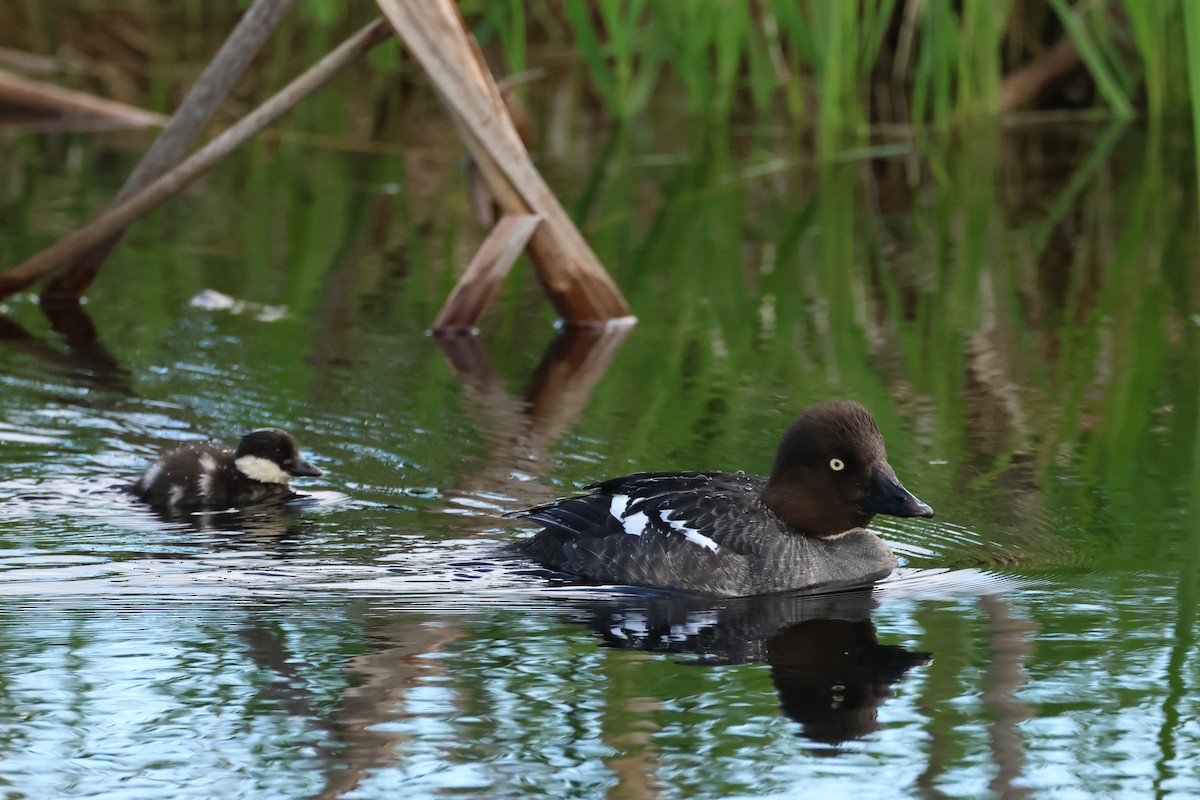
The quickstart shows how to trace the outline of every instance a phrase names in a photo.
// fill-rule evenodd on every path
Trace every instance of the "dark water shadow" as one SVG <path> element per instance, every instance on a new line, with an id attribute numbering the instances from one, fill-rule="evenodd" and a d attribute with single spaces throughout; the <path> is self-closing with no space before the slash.
<path id="1" fill-rule="evenodd" d="M 537 367 L 531 375 L 524 396 L 519 399 L 509 394 L 478 338 L 471 334 L 439 333 L 432 337 L 482 412 L 488 415 L 487 424 L 498 431 L 511 431 L 514 423 L 522 435 L 534 437 L 534 443 L 544 446 L 559 438 L 578 418 L 588 403 L 592 391 L 612 362 L 631 330 L 632 326 L 614 326 L 606 328 L 569 328 L 561 330 L 547 346 Z M 520 417 L 514 417 L 511 412 L 515 404 L 520 410 Z"/>
<path id="2" fill-rule="evenodd" d="M 38 306 L 49 321 L 53 332 L 59 336 L 67 349 L 63 350 L 50 339 L 37 336 L 13 320 L 0 316 L 0 344 L 41 361 L 57 372 L 92 387 L 129 396 L 135 395 L 129 371 L 118 362 L 101 340 L 92 319 L 83 306 L 76 302 Z"/>
<path id="3" fill-rule="evenodd" d="M 719 600 L 661 593 L 596 592 L 589 598 L 563 598 L 560 611 L 550 612 L 593 630 L 607 648 L 684 656 L 683 663 L 701 668 L 738 664 L 767 663 L 782 713 L 799 724 L 798 734 L 816 744 L 815 753 L 835 756 L 843 752 L 842 745 L 879 730 L 878 711 L 911 669 L 931 663 L 931 655 L 879 642 L 872 615 L 878 605 L 870 589 L 821 595 L 779 595 Z M 350 684 L 331 713 L 316 713 L 313 691 L 294 679 L 271 681 L 272 702 L 306 719 L 327 740 L 317 747 L 314 758 L 326 774 L 326 784 L 312 798 L 337 798 L 352 792 L 376 770 L 395 764 L 411 735 L 407 724 L 414 714 L 403 700 L 414 687 L 440 676 L 447 666 L 437 655 L 453 650 L 455 642 L 471 636 L 468 625 L 455 617 L 440 617 L 433 625 L 425 614 L 389 613 L 386 623 L 370 632 L 371 650 L 347 661 Z M 267 625 L 251 623 L 244 632 L 256 662 L 283 677 L 293 674 L 286 647 Z M 473 701 L 464 695 L 452 701 L 467 716 Z"/>
<path id="4" fill-rule="evenodd" d="M 606 328 L 563 330 L 549 343 L 522 396 L 511 394 L 478 339 L 470 334 L 443 333 L 433 337 L 472 400 L 480 428 L 489 442 L 488 456 L 480 467 L 463 475 L 449 494 L 511 498 L 515 491 L 521 495 L 497 511 L 510 510 L 550 499 L 555 493 L 545 476 L 556 466 L 548 450 L 573 427 L 586 408 L 595 387 L 608 369 L 632 329 L 629 325 Z M 491 513 L 477 517 L 482 526 L 493 526 L 496 520 Z"/>
<path id="5" fill-rule="evenodd" d="M 169 548 L 172 556 L 180 559 L 203 558 L 215 552 L 251 548 L 257 556 L 266 559 L 285 559 L 304 547 L 305 543 L 320 527 L 309 515 L 311 511 L 341 500 L 341 496 L 323 492 L 320 496 L 299 495 L 285 503 L 259 505 L 211 511 L 157 509 L 137 499 L 129 488 L 131 479 L 109 477 L 55 480 L 36 484 L 0 484 L 0 499 L 11 518 L 54 518 L 69 517 L 75 520 L 93 520 L 105 526 L 156 534 L 155 541 Z M 133 545 L 122 548 L 122 557 L 161 561 L 165 552 L 155 548 L 143 549 Z"/>
<path id="6" fill-rule="evenodd" d="M 303 509 L 317 505 L 317 501 L 304 495 L 281 504 L 267 504 L 215 511 L 172 511 L 140 505 L 163 523 L 181 534 L 201 534 L 196 544 L 202 544 L 205 549 L 233 549 L 250 546 L 260 549 L 265 557 L 284 558 L 303 545 L 305 539 L 317 529 L 316 523 L 303 516 Z"/>
<path id="7" fill-rule="evenodd" d="M 300 493 L 286 503 L 212 511 L 167 511 L 153 508 L 136 500 L 128 490 L 128 481 L 110 476 L 80 480 L 77 474 L 30 489 L 16 486 L 6 501 L 26 505 L 31 515 L 75 514 L 87 517 L 108 517 L 118 522 L 133 515 L 145 515 L 162 523 L 163 531 L 180 535 L 179 544 L 222 549 L 251 545 L 264 547 L 281 558 L 317 527 L 302 517 L 304 509 L 322 504 L 316 498 Z M 130 373 L 107 348 L 86 308 L 75 300 L 39 303 L 39 308 L 50 323 L 52 333 L 41 337 L 15 321 L 0 315 L 0 344 L 34 359 L 73 383 L 125 397 L 136 397 Z"/>
<path id="8" fill-rule="evenodd" d="M 596 592 L 588 598 L 563 598 L 554 614 L 593 630 L 607 648 L 684 656 L 684 663 L 702 668 L 736 664 L 767 663 L 783 714 L 799 723 L 799 734 L 820 746 L 815 752 L 833 755 L 843 752 L 839 746 L 879 730 L 878 710 L 893 694 L 893 688 L 911 669 L 931 663 L 931 655 L 879 642 L 871 616 L 877 605 L 870 589 L 826 595 L 781 595 L 719 600 L 661 593 Z M 312 797 L 331 798 L 344 796 L 375 770 L 393 764 L 405 742 L 406 693 L 446 666 L 435 656 L 470 634 L 465 624 L 452 617 L 442 617 L 432 626 L 423 614 L 390 613 L 388 623 L 372 631 L 373 651 L 353 658 L 346 665 L 352 681 L 333 714 L 312 722 L 331 738 L 318 757 L 327 768 L 327 785 Z M 467 715 L 471 700 L 461 696 L 455 701 Z M 285 702 L 293 707 L 304 698 L 288 697 Z"/>
<path id="9" fill-rule="evenodd" d="M 913 668 L 931 663 L 932 655 L 880 643 L 871 616 L 878 605 L 871 588 L 827 594 L 784 594 L 721 600 L 662 594 L 628 597 L 589 604 L 581 609 L 586 615 L 580 621 L 594 631 L 607 647 L 688 656 L 687 662 L 701 666 L 768 663 L 783 713 L 800 725 L 801 735 L 838 753 L 837 745 L 863 737 L 878 729 L 878 708 L 893 695 L 892 687 Z"/>

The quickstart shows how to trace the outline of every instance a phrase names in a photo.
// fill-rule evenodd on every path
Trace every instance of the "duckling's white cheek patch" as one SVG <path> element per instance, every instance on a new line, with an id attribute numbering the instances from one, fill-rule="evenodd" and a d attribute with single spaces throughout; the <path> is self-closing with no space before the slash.
<path id="1" fill-rule="evenodd" d="M 289 483 L 289 476 L 280 466 L 270 460 L 255 456 L 243 456 L 235 461 L 236 468 L 248 478 L 264 483 L 285 484 Z"/>

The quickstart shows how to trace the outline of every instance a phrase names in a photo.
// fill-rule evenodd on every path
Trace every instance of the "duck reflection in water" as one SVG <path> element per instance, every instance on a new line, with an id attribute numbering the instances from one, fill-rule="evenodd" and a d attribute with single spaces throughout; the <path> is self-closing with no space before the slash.
<path id="1" fill-rule="evenodd" d="M 930 664 L 931 655 L 879 643 L 871 616 L 876 604 L 870 589 L 819 595 L 778 594 L 718 601 L 680 595 L 650 594 L 610 599 L 585 605 L 586 622 L 610 647 L 692 656 L 698 666 L 767 663 L 784 713 L 800 725 L 802 735 L 815 742 L 833 746 L 869 735 L 880 727 L 877 710 L 893 693 L 892 687 L 914 667 Z"/>
<path id="2" fill-rule="evenodd" d="M 263 504 L 241 508 L 216 511 L 171 510 L 154 508 L 149 509 L 158 520 L 183 529 L 192 534 L 203 534 L 203 538 L 193 540 L 198 547 L 235 548 L 248 546 L 270 548 L 263 552 L 283 556 L 310 539 L 318 532 L 318 525 L 303 515 L 304 507 L 316 505 L 316 501 L 307 498 L 286 504 Z"/>

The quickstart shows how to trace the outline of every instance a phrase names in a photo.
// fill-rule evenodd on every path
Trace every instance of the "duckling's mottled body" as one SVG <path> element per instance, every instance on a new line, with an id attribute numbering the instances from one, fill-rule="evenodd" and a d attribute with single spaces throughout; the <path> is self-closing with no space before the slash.
<path id="1" fill-rule="evenodd" d="M 830 585 L 865 583 L 884 577 L 899 563 L 883 541 L 864 529 L 876 512 L 904 516 L 932 516 L 932 510 L 905 490 L 886 461 L 882 437 L 868 411 L 856 402 L 836 401 L 813 407 L 800 416 L 784 437 L 770 478 L 718 472 L 639 473 L 589 486 L 591 493 L 520 512 L 545 526 L 541 532 L 517 546 L 518 551 L 545 566 L 599 582 L 658 587 L 709 595 L 738 596 Z"/>
<path id="2" fill-rule="evenodd" d="M 241 439 L 236 450 L 214 443 L 190 443 L 170 452 L 149 467 L 130 488 L 136 496 L 158 509 L 168 511 L 230 508 L 285 501 L 296 496 L 288 484 L 292 476 L 319 476 L 321 472 L 300 457 L 296 440 L 285 432 L 274 429 L 264 429 L 249 433 Z"/>

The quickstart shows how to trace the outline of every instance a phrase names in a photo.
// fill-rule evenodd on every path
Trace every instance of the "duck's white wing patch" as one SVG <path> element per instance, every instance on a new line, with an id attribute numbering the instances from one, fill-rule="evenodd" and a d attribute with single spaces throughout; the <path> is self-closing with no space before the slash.
<path id="1" fill-rule="evenodd" d="M 272 461 L 256 456 L 243 456 L 235 461 L 236 468 L 243 474 L 250 479 L 265 483 L 282 484 L 287 484 L 290 477 L 279 465 Z"/>
<path id="2" fill-rule="evenodd" d="M 631 499 L 628 495 L 617 494 L 612 496 L 609 508 L 609 512 L 612 517 L 621 523 L 626 534 L 637 536 L 641 536 L 645 531 L 649 518 L 644 512 L 639 512 L 625 516 Z"/>
<path id="3" fill-rule="evenodd" d="M 642 512 L 637 513 L 624 517 L 622 521 L 626 534 L 637 536 L 641 536 L 645 531 L 649 519 L 646 513 Z"/>
<path id="4" fill-rule="evenodd" d="M 718 551 L 719 547 L 717 543 L 712 539 L 696 531 L 688 529 L 684 527 L 675 529 L 679 531 L 690 541 L 696 544 L 709 549 L 714 553 Z"/>
<path id="5" fill-rule="evenodd" d="M 670 525 L 671 529 L 682 534 L 689 541 L 709 549 L 714 553 L 719 550 L 719 546 L 715 540 L 688 526 L 684 520 L 673 518 L 674 510 L 665 508 L 660 510 L 662 520 Z"/>
<path id="6" fill-rule="evenodd" d="M 715 540 L 688 525 L 684 519 L 672 518 L 677 511 L 668 507 L 627 514 L 631 499 L 629 495 L 612 495 L 609 510 L 610 515 L 621 523 L 626 534 L 640 537 L 649 531 L 660 536 L 669 536 L 672 531 L 681 534 L 687 541 L 710 550 L 715 553 L 719 551 L 719 546 Z"/>
<path id="7" fill-rule="evenodd" d="M 609 511 L 612 516 L 619 521 L 622 520 L 624 512 L 628 506 L 630 498 L 626 495 L 617 494 L 612 497 Z"/>

